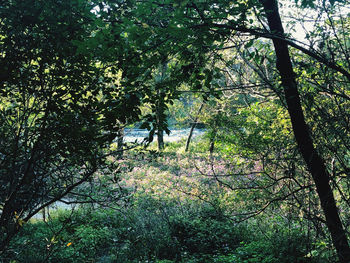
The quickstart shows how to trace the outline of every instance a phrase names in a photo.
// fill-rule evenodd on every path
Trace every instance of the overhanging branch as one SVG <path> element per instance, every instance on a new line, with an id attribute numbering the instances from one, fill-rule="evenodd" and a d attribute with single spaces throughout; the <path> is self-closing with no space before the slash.
<path id="1" fill-rule="evenodd" d="M 248 33 L 253 36 L 265 38 L 273 40 L 279 40 L 284 42 L 288 45 L 298 50 L 311 57 L 319 62 L 336 71 L 342 74 L 350 81 L 350 72 L 345 69 L 336 63 L 330 61 L 322 55 L 318 54 L 312 50 L 306 48 L 298 44 L 291 39 L 289 39 L 282 35 L 276 34 L 263 30 L 257 29 L 253 29 L 239 26 L 224 24 L 211 23 L 210 25 L 206 24 L 201 24 L 193 26 L 194 28 L 203 27 L 219 28 L 224 29 L 228 29 L 244 33 Z"/>

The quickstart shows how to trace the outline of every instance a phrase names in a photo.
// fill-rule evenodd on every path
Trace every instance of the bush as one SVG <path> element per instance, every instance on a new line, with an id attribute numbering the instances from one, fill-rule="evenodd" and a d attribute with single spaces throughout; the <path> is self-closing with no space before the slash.
<path id="1" fill-rule="evenodd" d="M 67 211 L 56 215 L 47 224 L 41 221 L 25 224 L 20 234 L 12 243 L 10 253 L 6 256 L 9 260 L 4 262 L 29 263 L 76 263 L 80 262 L 121 263 L 141 262 L 168 263 L 174 262 L 191 263 L 240 263 L 257 262 L 268 263 L 313 262 L 306 255 L 307 240 L 300 231 L 294 230 L 285 231 L 286 226 L 280 221 L 277 229 L 269 227 L 268 220 L 259 222 L 267 226 L 260 226 L 264 233 L 259 233 L 255 228 L 254 222 L 237 225 L 225 216 L 222 210 L 217 210 L 206 204 L 189 200 L 180 203 L 174 200 L 167 200 L 155 199 L 145 195 L 139 195 L 129 208 L 125 209 L 124 213 L 106 209 L 79 209 L 72 214 Z"/>

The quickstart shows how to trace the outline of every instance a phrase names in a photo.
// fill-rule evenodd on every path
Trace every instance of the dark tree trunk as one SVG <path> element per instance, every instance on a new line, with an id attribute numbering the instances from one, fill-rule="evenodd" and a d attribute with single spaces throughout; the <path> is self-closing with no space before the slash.
<path id="1" fill-rule="evenodd" d="M 118 133 L 117 144 L 117 152 L 118 150 L 117 157 L 118 159 L 122 159 L 123 157 L 123 149 L 124 133 L 124 128 L 121 128 Z"/>
<path id="2" fill-rule="evenodd" d="M 158 100 L 157 103 L 156 113 L 157 123 L 157 134 L 158 150 L 160 151 L 164 150 L 164 128 L 166 120 L 166 117 L 165 112 L 166 108 L 164 100 L 164 97 L 165 95 L 163 90 L 158 90 L 157 93 Z"/>
<path id="3" fill-rule="evenodd" d="M 165 101 L 166 91 L 165 93 L 166 87 L 165 85 L 164 87 L 164 82 L 166 78 L 167 64 L 167 60 L 165 56 L 162 63 L 161 62 L 160 74 L 160 78 L 156 84 L 157 92 L 156 112 L 157 124 L 157 128 L 156 135 L 157 133 L 158 150 L 160 151 L 164 150 L 165 145 L 164 144 L 164 132 L 167 127 L 167 122 L 166 109 L 167 109 Z"/>
<path id="4" fill-rule="evenodd" d="M 188 151 L 190 143 L 192 138 L 193 132 L 196 126 L 197 122 L 197 120 L 193 120 L 195 121 L 192 123 L 190 131 L 186 142 L 185 151 L 186 152 Z"/>
<path id="5" fill-rule="evenodd" d="M 161 151 L 164 149 L 164 138 L 163 134 L 164 134 L 163 130 L 159 129 L 158 130 L 157 136 L 158 146 L 158 150 Z"/>
<path id="6" fill-rule="evenodd" d="M 200 107 L 197 114 L 191 127 L 189 135 L 186 142 L 185 152 L 187 152 L 188 151 L 191 140 L 193 133 L 194 130 L 197 124 L 198 118 L 201 111 L 203 107 L 204 103 L 203 102 L 200 106 Z"/>
<path id="7" fill-rule="evenodd" d="M 213 136 L 210 141 L 209 153 L 212 155 L 214 151 L 215 147 L 215 136 Z"/>
<path id="8" fill-rule="evenodd" d="M 45 210 L 47 209 L 43 208 L 42 211 L 42 218 L 43 222 L 47 222 L 46 219 L 46 211 Z"/>
<path id="9" fill-rule="evenodd" d="M 214 151 L 215 147 L 216 133 L 217 135 L 216 127 L 212 132 L 210 139 L 210 143 L 209 150 L 210 155 L 212 155 Z"/>
<path id="10" fill-rule="evenodd" d="M 313 143 L 308 126 L 305 121 L 304 114 L 302 110 L 299 93 L 297 88 L 297 84 L 290 57 L 287 44 L 283 41 L 277 39 L 273 39 L 274 46 L 277 59 L 277 68 L 280 74 L 281 78 L 288 110 L 290 117 L 294 134 L 298 145 L 299 150 L 313 178 L 316 188 L 326 220 L 326 223 L 331 235 L 332 241 L 336 249 L 340 263 L 350 263 L 350 250 L 345 230 L 343 228 L 332 190 L 330 184 L 330 175 L 326 168 L 325 162 L 317 151 Z M 283 37 L 284 32 L 279 13 L 277 0 L 261 0 L 267 18 L 270 31 Z"/>

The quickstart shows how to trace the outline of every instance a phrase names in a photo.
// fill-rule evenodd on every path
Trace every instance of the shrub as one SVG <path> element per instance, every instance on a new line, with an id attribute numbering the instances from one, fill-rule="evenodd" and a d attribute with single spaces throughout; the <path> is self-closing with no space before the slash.
<path id="1" fill-rule="evenodd" d="M 76 263 L 80 262 L 129 263 L 135 262 L 162 263 L 180 262 L 185 263 L 245 263 L 252 262 L 273 263 L 277 262 L 284 263 L 296 262 L 301 263 L 312 262 L 312 257 L 305 257 L 309 253 L 305 249 L 308 241 L 302 233 L 292 229 L 287 230 L 283 222 L 279 222 L 273 227 L 269 227 L 269 220 L 261 221 L 259 228 L 263 229 L 264 233 L 260 233 L 256 230 L 254 221 L 238 225 L 224 215 L 223 211 L 203 203 L 188 200 L 180 202 L 173 200 L 165 200 L 152 198 L 146 195 L 139 195 L 129 208 L 125 208 L 124 213 L 109 209 L 79 209 L 72 214 L 69 212 L 59 213 L 46 223 L 40 221 L 26 224 L 20 233 L 12 243 L 10 253 L 6 256 L 9 260 L 4 262 L 28 263 Z M 314 262 L 322 262 L 316 256 Z"/>

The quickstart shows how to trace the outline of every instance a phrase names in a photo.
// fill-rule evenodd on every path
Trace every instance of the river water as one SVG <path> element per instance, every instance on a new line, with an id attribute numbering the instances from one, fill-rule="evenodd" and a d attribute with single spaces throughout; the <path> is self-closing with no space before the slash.
<path id="1" fill-rule="evenodd" d="M 125 132 L 124 140 L 127 142 L 133 142 L 137 141 L 138 142 L 142 142 L 144 138 L 148 137 L 149 131 L 145 129 L 125 129 L 124 134 Z M 178 141 L 184 138 L 187 138 L 189 134 L 190 130 L 190 128 L 185 128 L 187 129 L 173 129 L 169 130 L 171 131 L 169 135 L 168 136 L 165 132 L 164 135 L 164 142 L 173 142 Z M 192 137 L 193 138 L 199 135 L 203 135 L 205 131 L 204 129 L 194 129 Z M 156 135 L 155 136 L 154 140 L 156 141 L 157 140 Z"/>

